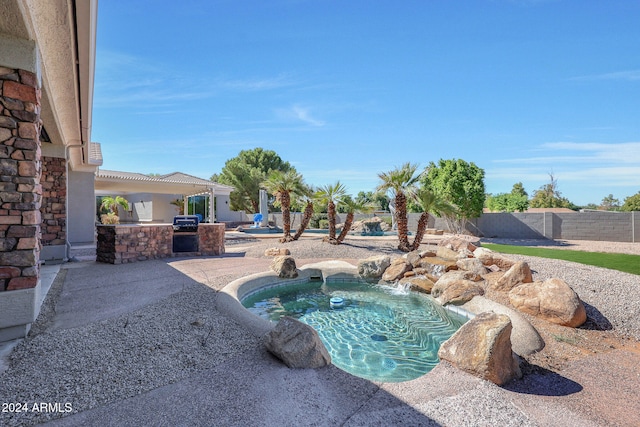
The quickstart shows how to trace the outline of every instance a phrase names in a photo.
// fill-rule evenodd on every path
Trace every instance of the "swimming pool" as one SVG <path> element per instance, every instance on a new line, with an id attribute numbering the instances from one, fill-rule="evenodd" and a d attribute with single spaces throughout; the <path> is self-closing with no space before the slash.
<path id="1" fill-rule="evenodd" d="M 418 378 L 431 370 L 439 361 L 437 354 L 441 344 L 449 338 L 467 319 L 442 307 L 427 295 L 393 287 L 377 285 L 360 281 L 355 278 L 322 281 L 312 280 L 259 288 L 242 298 L 240 303 L 251 312 L 265 319 L 276 321 L 285 316 L 291 316 L 313 327 L 318 333 L 330 354 L 334 365 L 354 375 L 371 380 L 385 382 L 399 382 Z"/>

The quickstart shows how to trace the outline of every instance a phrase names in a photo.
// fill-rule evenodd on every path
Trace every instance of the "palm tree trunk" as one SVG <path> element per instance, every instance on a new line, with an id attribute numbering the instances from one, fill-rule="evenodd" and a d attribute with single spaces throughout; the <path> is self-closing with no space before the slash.
<path id="1" fill-rule="evenodd" d="M 298 240 L 306 228 L 307 228 L 314 211 L 313 202 L 309 201 L 306 206 L 301 224 L 299 228 L 293 237 L 293 240 Z"/>
<path id="2" fill-rule="evenodd" d="M 351 228 L 353 221 L 354 217 L 354 213 L 353 212 L 349 212 L 346 217 L 345 222 L 342 229 L 340 234 L 337 238 L 336 240 L 336 244 L 339 244 L 343 242 Z"/>
<path id="3" fill-rule="evenodd" d="M 329 239 L 331 240 L 335 240 L 336 234 L 336 209 L 335 204 L 331 201 L 329 201 L 327 209 L 328 218 L 329 226 Z"/>
<path id="4" fill-rule="evenodd" d="M 396 201 L 396 216 L 397 230 L 399 242 L 398 249 L 404 252 L 409 252 L 411 249 L 408 239 L 408 230 L 407 209 L 407 205 L 406 196 L 401 192 L 397 192 L 395 197 Z"/>
<path id="5" fill-rule="evenodd" d="M 334 202 L 329 201 L 327 208 L 327 213 L 329 225 L 329 235 L 323 238 L 323 242 L 327 242 L 331 244 L 338 244 L 336 240 L 336 211 Z"/>
<path id="6" fill-rule="evenodd" d="M 281 243 L 291 242 L 293 239 L 290 233 L 291 222 L 290 215 L 290 195 L 287 191 L 280 193 L 280 200 L 282 212 L 283 222 L 283 236 L 280 240 Z"/>
<path id="7" fill-rule="evenodd" d="M 412 250 L 416 250 L 419 248 L 425 233 L 426 229 L 428 225 L 429 215 L 427 212 L 423 212 L 420 217 L 418 223 L 417 229 L 413 244 L 411 245 Z"/>

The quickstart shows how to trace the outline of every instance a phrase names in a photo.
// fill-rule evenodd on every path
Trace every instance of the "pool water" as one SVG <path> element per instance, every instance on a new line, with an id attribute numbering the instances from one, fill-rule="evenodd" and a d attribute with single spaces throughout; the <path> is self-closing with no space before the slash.
<path id="1" fill-rule="evenodd" d="M 390 382 L 406 381 L 420 377 L 436 366 L 439 361 L 437 353 L 441 345 L 468 319 L 444 309 L 428 295 L 398 289 L 391 287 L 356 282 L 336 283 L 308 282 L 300 284 L 278 286 L 261 290 L 243 299 L 242 304 L 253 313 L 273 321 L 285 316 L 291 316 L 313 327 L 318 333 L 330 354 L 334 365 L 354 375 L 375 381 Z"/>

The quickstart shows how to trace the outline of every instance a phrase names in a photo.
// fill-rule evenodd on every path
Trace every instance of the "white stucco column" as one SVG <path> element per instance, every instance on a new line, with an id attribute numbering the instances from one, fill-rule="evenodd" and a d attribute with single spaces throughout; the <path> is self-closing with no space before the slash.
<path id="1" fill-rule="evenodd" d="M 188 196 L 183 196 L 184 214 L 187 215 L 188 213 Z"/>
<path id="2" fill-rule="evenodd" d="M 212 187 L 209 190 L 209 221 L 213 224 L 216 220 L 215 203 L 215 191 Z"/>

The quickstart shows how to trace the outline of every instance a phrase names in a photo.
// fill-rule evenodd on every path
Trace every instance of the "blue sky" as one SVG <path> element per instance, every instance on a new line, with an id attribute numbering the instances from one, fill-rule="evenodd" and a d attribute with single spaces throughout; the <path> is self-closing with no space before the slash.
<path id="1" fill-rule="evenodd" d="M 377 175 L 409 161 L 425 166 L 440 159 L 460 158 L 484 168 L 487 193 L 509 192 L 513 184 L 521 181 L 530 195 L 554 175 L 562 195 L 577 204 L 598 203 L 610 193 L 621 200 L 640 191 L 640 1 L 540 0 L 413 1 L 215 0 L 104 0 L 99 3 L 97 51 L 92 140 L 102 143 L 105 169 L 161 174 L 179 171 L 209 179 L 242 150 L 258 147 L 273 150 L 296 167 L 309 184 L 322 185 L 343 181 L 350 194 L 374 189 L 379 182 Z"/>

